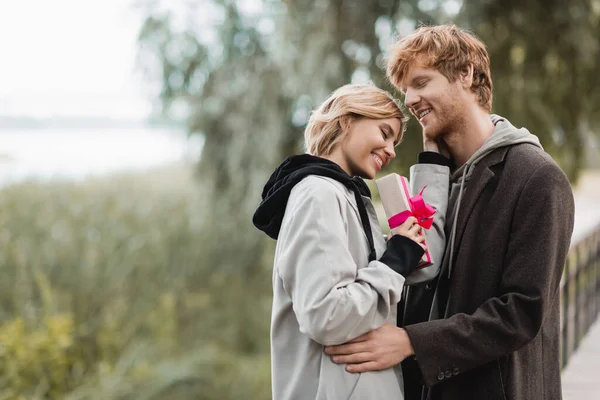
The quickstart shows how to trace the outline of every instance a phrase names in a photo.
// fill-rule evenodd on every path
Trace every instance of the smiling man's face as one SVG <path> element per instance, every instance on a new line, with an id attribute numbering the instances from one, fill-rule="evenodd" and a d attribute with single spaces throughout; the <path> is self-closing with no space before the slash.
<path id="1" fill-rule="evenodd" d="M 429 68 L 414 64 L 407 72 L 401 88 L 405 95 L 405 104 L 412 114 L 419 122 L 423 130 L 423 135 L 428 138 L 434 140 L 456 129 L 464 119 L 464 113 L 470 97 L 459 79 L 451 82 L 435 68 Z"/>

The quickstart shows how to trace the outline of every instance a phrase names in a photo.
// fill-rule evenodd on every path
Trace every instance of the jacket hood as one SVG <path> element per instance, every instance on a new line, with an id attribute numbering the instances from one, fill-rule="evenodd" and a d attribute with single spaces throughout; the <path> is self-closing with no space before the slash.
<path id="1" fill-rule="evenodd" d="M 354 192 L 358 202 L 361 196 L 371 197 L 370 190 L 361 177 L 351 177 L 337 164 L 329 160 L 307 154 L 290 156 L 283 161 L 281 165 L 276 168 L 265 185 L 262 194 L 262 200 L 253 217 L 254 225 L 273 239 L 277 239 L 289 197 L 292 190 L 301 180 L 310 175 L 318 175 L 328 177 L 336 180 L 343 184 Z M 361 200 L 357 205 L 360 209 L 365 207 Z"/>
<path id="2" fill-rule="evenodd" d="M 524 143 L 529 143 L 542 148 L 538 137 L 532 134 L 525 128 L 517 128 L 510 123 L 506 118 L 490 113 L 490 117 L 495 126 L 492 134 L 484 143 L 470 158 L 467 162 L 452 173 L 451 181 L 455 182 L 465 175 L 465 179 L 468 180 L 476 164 L 491 152 L 499 148 Z"/>

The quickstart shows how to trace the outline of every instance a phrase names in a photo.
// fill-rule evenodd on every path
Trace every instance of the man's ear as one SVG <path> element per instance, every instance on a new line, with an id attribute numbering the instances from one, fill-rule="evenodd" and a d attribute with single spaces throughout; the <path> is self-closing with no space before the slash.
<path id="1" fill-rule="evenodd" d="M 471 63 L 466 66 L 460 71 L 460 79 L 462 86 L 466 89 L 471 87 L 473 83 L 473 63 L 472 65 Z"/>

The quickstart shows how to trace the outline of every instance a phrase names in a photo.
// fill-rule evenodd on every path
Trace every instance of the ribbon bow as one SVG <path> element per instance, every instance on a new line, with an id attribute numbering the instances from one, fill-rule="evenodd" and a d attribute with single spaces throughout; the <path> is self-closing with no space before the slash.
<path id="1" fill-rule="evenodd" d="M 409 198 L 409 205 L 410 209 L 404 211 L 389 218 L 388 223 L 391 230 L 399 226 L 412 216 L 418 219 L 416 223 L 425 229 L 429 229 L 432 225 L 433 221 L 433 215 L 437 212 L 435 208 L 425 202 L 422 197 L 422 194 L 426 187 L 426 185 L 418 195 Z"/>

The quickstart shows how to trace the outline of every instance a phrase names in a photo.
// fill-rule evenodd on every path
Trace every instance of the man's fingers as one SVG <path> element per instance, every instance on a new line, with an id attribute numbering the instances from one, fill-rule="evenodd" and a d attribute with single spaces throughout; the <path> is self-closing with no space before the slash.
<path id="1" fill-rule="evenodd" d="M 346 366 L 346 370 L 349 372 L 356 373 L 361 373 L 371 371 L 378 371 L 382 369 L 377 362 L 373 361 L 369 361 L 364 363 L 356 364 L 350 364 Z"/>
<path id="2" fill-rule="evenodd" d="M 365 347 L 364 343 L 360 342 L 359 343 L 355 343 L 336 346 L 329 346 L 325 348 L 325 352 L 330 355 L 346 355 L 360 353 L 365 351 Z"/>
<path id="3" fill-rule="evenodd" d="M 335 346 L 326 346 L 324 350 L 326 354 L 333 355 L 341 355 L 352 354 L 361 352 L 365 351 L 366 347 L 366 342 L 369 340 L 371 331 L 364 334 L 351 340 L 344 344 Z"/>
<path id="4" fill-rule="evenodd" d="M 368 332 L 351 340 L 346 343 L 348 344 L 353 343 L 357 343 L 367 341 L 369 338 L 369 333 L 371 332 Z"/>
<path id="5" fill-rule="evenodd" d="M 373 360 L 373 354 L 369 352 L 361 352 L 363 353 L 358 353 L 345 355 L 341 355 L 332 357 L 332 361 L 337 364 L 355 364 L 367 362 Z"/>

